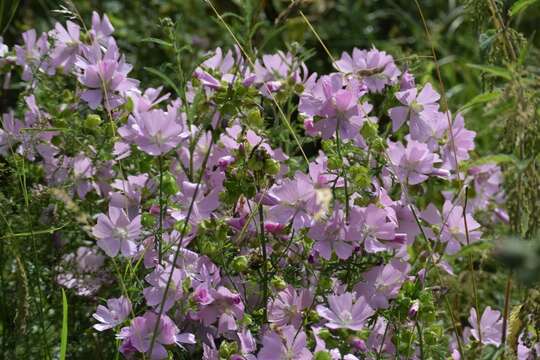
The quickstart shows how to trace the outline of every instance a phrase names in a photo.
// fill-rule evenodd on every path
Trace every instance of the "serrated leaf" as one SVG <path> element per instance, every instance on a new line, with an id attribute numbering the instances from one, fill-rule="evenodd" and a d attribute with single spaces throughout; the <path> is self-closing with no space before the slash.
<path id="1" fill-rule="evenodd" d="M 489 65 L 467 64 L 468 67 L 486 72 L 494 76 L 495 76 L 503 78 L 507 80 L 511 80 L 511 72 L 507 69 L 501 67 L 490 65 Z"/>
<path id="2" fill-rule="evenodd" d="M 518 1 L 512 5 L 509 11 L 510 16 L 515 16 L 524 10 L 531 5 L 532 5 L 540 0 L 520 0 Z"/>
<path id="3" fill-rule="evenodd" d="M 469 108 L 478 104 L 480 104 L 488 102 L 495 100 L 501 95 L 501 91 L 495 91 L 493 92 L 483 93 L 476 96 L 468 102 L 463 106 L 461 107 L 460 111 L 462 111 L 465 109 Z"/>

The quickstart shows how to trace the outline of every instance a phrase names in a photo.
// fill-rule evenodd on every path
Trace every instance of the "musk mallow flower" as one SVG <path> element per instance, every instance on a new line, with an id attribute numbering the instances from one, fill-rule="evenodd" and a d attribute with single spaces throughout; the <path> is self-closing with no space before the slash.
<path id="1" fill-rule="evenodd" d="M 102 331 L 113 328 L 123 323 L 128 317 L 131 311 L 132 306 L 130 300 L 122 295 L 121 297 L 117 298 L 112 298 L 107 300 L 107 306 L 98 305 L 96 312 L 92 316 L 96 319 L 101 323 L 92 326 L 98 331 Z"/>
<path id="2" fill-rule="evenodd" d="M 400 142 L 393 142 L 388 140 L 388 156 L 396 176 L 398 180 L 409 185 L 415 185 L 426 181 L 430 175 L 435 171 L 434 164 L 440 161 L 438 155 L 430 151 L 426 144 L 411 140 L 407 144 L 407 148 Z"/>
<path id="3" fill-rule="evenodd" d="M 202 306 L 197 315 L 206 327 L 218 320 L 218 333 L 229 331 L 237 330 L 236 320 L 241 320 L 244 314 L 244 306 L 239 295 L 222 286 L 217 289 L 208 288 L 201 284 L 194 293 L 194 300 Z"/>
<path id="4" fill-rule="evenodd" d="M 138 133 L 134 141 L 140 149 L 150 155 L 156 156 L 164 154 L 178 146 L 183 139 L 187 136 L 182 126 L 176 122 L 176 114 L 173 112 L 165 112 L 159 108 L 141 113 L 134 119 L 138 125 Z"/>
<path id="5" fill-rule="evenodd" d="M 114 32 L 114 28 L 106 14 L 104 14 L 101 18 L 96 11 L 93 11 L 92 16 L 92 26 L 90 30 L 90 34 L 93 40 L 96 41 L 102 45 L 106 46 L 111 38 L 112 33 Z"/>
<path id="6" fill-rule="evenodd" d="M 410 265 L 406 262 L 395 259 L 384 265 L 376 266 L 362 274 L 363 280 L 357 284 L 354 289 L 358 296 L 363 296 L 374 309 L 389 308 L 389 300 L 393 299 L 397 296 L 402 285 L 408 278 L 408 273 L 410 270 Z"/>
<path id="7" fill-rule="evenodd" d="M 51 54 L 51 65 L 55 67 L 62 66 L 66 72 L 67 71 L 71 70 L 76 60 L 78 54 L 80 54 L 82 42 L 80 40 L 80 27 L 76 24 L 68 20 L 65 28 L 60 23 L 56 23 L 55 28 L 52 32 L 52 36 L 55 41 L 53 50 Z"/>
<path id="8" fill-rule="evenodd" d="M 295 179 L 285 179 L 282 184 L 273 187 L 269 193 L 278 200 L 278 204 L 272 206 L 269 210 L 269 216 L 275 221 L 280 224 L 287 225 L 292 219 L 292 227 L 297 230 L 311 226 L 313 219 L 313 215 L 319 211 L 319 207 L 317 199 L 317 192 L 313 185 L 312 180 L 305 174 L 298 171 L 295 175 Z"/>
<path id="9" fill-rule="evenodd" d="M 389 109 L 389 114 L 392 121 L 392 129 L 395 133 L 406 121 L 410 119 L 411 123 L 418 122 L 429 122 L 433 116 L 434 117 L 438 110 L 439 106 L 437 102 L 439 100 L 440 96 L 433 88 L 431 84 L 427 83 L 419 93 L 416 87 L 396 93 L 396 97 L 402 105 Z"/>
<path id="10" fill-rule="evenodd" d="M 468 320 L 471 327 L 470 333 L 476 341 L 480 341 L 485 345 L 493 345 L 497 347 L 501 344 L 502 332 L 502 317 L 500 311 L 494 310 L 489 306 L 485 308 L 479 323 L 478 320 L 476 310 L 475 308 L 471 308 Z"/>
<path id="11" fill-rule="evenodd" d="M 473 218 L 472 214 L 467 212 L 464 220 L 463 213 L 463 207 L 455 204 L 448 200 L 443 204 L 442 215 L 433 204 L 429 204 L 427 208 L 420 214 L 421 218 L 428 222 L 431 225 L 436 225 L 440 232 L 439 236 L 441 242 L 446 243 L 446 252 L 449 254 L 455 254 L 461 247 L 461 245 L 465 245 L 469 242 L 471 243 L 480 239 L 482 234 L 480 230 L 481 225 Z M 426 229 L 426 234 L 433 239 L 437 238 L 431 229 Z M 468 234 L 466 233 L 465 220 L 467 221 Z"/>
<path id="12" fill-rule="evenodd" d="M 88 88 L 81 93 L 81 98 L 86 101 L 91 109 L 96 109 L 103 101 L 106 108 L 110 110 L 119 106 L 125 102 L 124 96 L 126 92 L 135 88 L 138 86 L 138 81 L 127 77 L 127 74 L 131 71 L 132 66 L 126 63 L 123 56 L 120 56 L 117 46 L 114 40 L 110 40 L 106 51 L 103 55 L 101 47 L 96 44 L 84 49 L 83 56 L 78 56 L 75 65 L 81 72 L 79 76 L 79 82 Z"/>
<path id="13" fill-rule="evenodd" d="M 449 169 L 456 170 L 456 161 L 459 162 L 469 159 L 469 152 L 475 148 L 474 140 L 476 136 L 476 132 L 469 130 L 465 128 L 464 119 L 462 115 L 458 112 L 452 122 L 451 135 L 447 128 L 446 142 L 442 150 L 443 167 Z M 446 116 L 450 116 L 449 112 Z"/>
<path id="14" fill-rule="evenodd" d="M 395 64 L 392 56 L 383 51 L 380 51 L 375 48 L 368 50 L 362 50 L 354 48 L 351 55 L 343 51 L 341 58 L 335 62 L 334 66 L 340 71 L 350 76 L 354 76 L 362 81 L 370 92 L 381 92 L 385 86 L 393 84 L 397 81 L 400 71 Z"/>
<path id="15" fill-rule="evenodd" d="M 327 300 L 328 302 L 329 308 L 319 304 L 316 308 L 317 314 L 328 321 L 325 326 L 331 329 L 349 329 L 354 331 L 358 331 L 364 328 L 364 325 L 367 319 L 372 316 L 375 312 L 363 296 L 357 297 L 354 293 L 346 292 L 340 295 L 330 295 Z"/>
<path id="16" fill-rule="evenodd" d="M 148 274 L 145 279 L 151 286 L 143 289 L 143 294 L 145 298 L 147 305 L 159 309 L 161 306 L 162 301 L 164 301 L 163 306 L 164 311 L 167 311 L 173 307 L 174 303 L 182 298 L 183 294 L 183 281 L 185 277 L 185 272 L 175 267 L 169 266 L 163 267 L 157 266 L 152 273 Z M 163 299 L 168 285 L 167 298 Z M 170 283 L 168 281 L 171 274 L 172 270 L 172 277 Z"/>
<path id="17" fill-rule="evenodd" d="M 141 232 L 141 219 L 140 214 L 130 220 L 123 209 L 110 206 L 108 215 L 103 214 L 99 214 L 97 220 L 97 224 L 93 227 L 92 232 L 93 236 L 98 239 L 97 244 L 108 256 L 115 257 L 119 252 L 126 257 L 132 257 L 137 251 L 137 245 L 136 241 L 139 237 Z"/>
<path id="18" fill-rule="evenodd" d="M 307 337 L 304 331 L 298 331 L 292 326 L 288 326 L 281 329 L 281 335 L 275 332 L 270 332 L 263 336 L 262 343 L 262 348 L 259 352 L 257 358 L 259 360 L 274 360 L 278 359 L 283 360 L 311 360 L 313 357 L 307 346 Z"/>
<path id="19" fill-rule="evenodd" d="M 123 339 L 124 344 L 129 348 L 133 348 L 140 353 L 144 353 L 152 360 L 159 360 L 168 358 L 168 353 L 165 346 L 169 345 L 194 344 L 195 340 L 194 334 L 186 333 L 179 333 L 179 329 L 167 315 L 162 315 L 158 319 L 158 315 L 152 312 L 148 311 L 143 316 L 139 316 L 133 319 L 129 327 L 123 328 L 117 338 Z M 159 320 L 157 330 L 154 337 L 154 329 Z M 154 338 L 154 344 L 152 345 L 152 338 Z M 152 351 L 149 355 L 150 350 Z"/>
<path id="20" fill-rule="evenodd" d="M 299 289 L 298 291 L 289 284 L 285 290 L 279 292 L 275 298 L 268 304 L 268 321 L 281 327 L 291 325 L 297 328 L 300 326 L 303 318 L 303 310 L 307 309 L 311 304 L 313 296 L 308 289 Z"/>
<path id="21" fill-rule="evenodd" d="M 345 80 L 342 74 L 336 73 L 334 74 L 321 77 L 313 87 L 305 91 L 301 96 L 299 106 L 299 111 L 303 114 L 313 119 L 312 129 L 310 129 L 310 133 L 321 133 L 322 139 L 328 139 L 332 137 L 339 128 L 339 135 L 345 139 L 350 139 L 355 137 L 358 133 L 363 123 L 363 115 L 360 110 L 358 101 L 362 95 L 367 91 L 355 80 L 348 82 Z"/>
<path id="22" fill-rule="evenodd" d="M 313 247 L 321 257 L 327 260 L 331 258 L 333 252 L 335 252 L 338 258 L 344 260 L 348 259 L 352 254 L 354 247 L 354 243 L 349 240 L 346 221 L 344 212 L 341 207 L 334 208 L 334 210 L 330 218 L 315 223 L 310 229 L 307 235 L 316 242 Z"/>
<path id="23" fill-rule="evenodd" d="M 48 38 L 47 33 L 43 33 L 38 39 L 35 29 L 30 29 L 22 34 L 24 44 L 23 46 L 15 45 L 16 59 L 16 64 L 23 67 L 23 71 L 22 78 L 24 81 L 28 81 L 32 80 L 34 70 L 37 70 L 37 66 L 41 70 L 48 70 L 49 64 L 43 58 L 49 50 Z M 54 70 L 54 67 L 49 70 Z"/>
<path id="24" fill-rule="evenodd" d="M 361 242 L 363 242 L 365 250 L 371 253 L 394 249 L 401 246 L 401 241 L 393 241 L 397 238 L 395 231 L 397 227 L 396 223 L 389 220 L 387 211 L 371 203 L 367 208 L 363 209 L 354 207 L 352 213 L 359 213 L 358 219 L 354 223 L 353 229 L 349 233 L 349 237 L 354 235 Z"/>

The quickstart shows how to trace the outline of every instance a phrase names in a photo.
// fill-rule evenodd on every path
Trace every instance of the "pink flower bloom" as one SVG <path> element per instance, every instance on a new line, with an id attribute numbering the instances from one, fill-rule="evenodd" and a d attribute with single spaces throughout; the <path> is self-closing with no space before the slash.
<path id="1" fill-rule="evenodd" d="M 443 167 L 452 170 L 456 170 L 456 161 L 459 162 L 469 159 L 469 152 L 475 148 L 474 141 L 476 134 L 474 131 L 468 130 L 465 128 L 463 116 L 458 112 L 452 124 L 453 145 L 449 133 L 447 136 L 447 141 L 442 151 Z"/>
<path id="2" fill-rule="evenodd" d="M 400 142 L 395 142 L 388 141 L 388 155 L 397 179 L 407 185 L 415 185 L 423 182 L 427 180 L 429 176 L 434 170 L 434 163 L 440 162 L 438 155 L 431 152 L 426 144 L 411 140 L 405 148 Z"/>
<path id="3" fill-rule="evenodd" d="M 353 233 L 356 238 L 360 237 L 359 242 L 363 242 L 365 250 L 370 253 L 374 253 L 387 250 L 395 249 L 401 247 L 402 243 L 401 241 L 393 241 L 396 239 L 396 235 L 395 231 L 398 226 L 387 218 L 388 214 L 385 210 L 378 207 L 376 205 L 370 204 L 367 208 L 363 209 L 352 227 L 349 235 L 351 237 Z M 354 208 L 353 213 L 355 213 L 360 209 Z"/>
<path id="4" fill-rule="evenodd" d="M 125 63 L 124 58 L 120 56 L 116 43 L 111 39 L 104 54 L 99 46 L 95 44 L 88 48 L 85 48 L 84 57 L 78 56 L 75 65 L 83 72 L 79 77 L 79 81 L 89 89 L 82 92 L 81 98 L 87 102 L 90 108 L 95 109 L 104 101 L 105 108 L 110 109 L 114 109 L 125 102 L 124 96 L 126 92 L 135 88 L 138 86 L 138 81 L 127 77 L 132 68 L 129 64 Z"/>
<path id="5" fill-rule="evenodd" d="M 123 209 L 113 207 L 109 207 L 109 215 L 102 214 L 98 215 L 98 220 L 92 231 L 93 235 L 98 239 L 97 244 L 108 256 L 115 257 L 120 251 L 124 257 L 132 257 L 137 251 L 137 245 L 135 241 L 139 238 L 141 230 L 140 214 L 130 221 Z"/>
<path id="6" fill-rule="evenodd" d="M 146 312 L 145 315 L 134 318 L 129 328 L 124 328 L 118 337 L 124 340 L 124 342 L 129 341 L 129 344 L 139 352 L 144 353 L 152 360 L 157 360 L 166 359 L 168 355 L 165 345 L 179 345 L 182 343 L 195 344 L 195 338 L 193 334 L 185 333 L 179 334 L 179 330 L 172 320 L 167 315 L 161 315 L 151 354 L 147 354 L 152 346 L 152 339 L 154 336 L 154 329 L 158 320 L 158 316 L 152 312 Z"/>
<path id="7" fill-rule="evenodd" d="M 500 346 L 502 337 L 502 320 L 501 313 L 496 310 L 492 310 L 490 306 L 485 308 L 479 323 L 478 322 L 477 315 L 475 308 L 470 308 L 470 315 L 468 319 L 469 323 L 472 326 L 471 335 L 479 342 L 481 337 L 482 344 L 489 345 Z M 478 323 L 480 326 L 478 329 Z"/>
<path id="8" fill-rule="evenodd" d="M 389 308 L 389 300 L 393 299 L 397 296 L 402 285 L 408 278 L 408 273 L 410 270 L 410 266 L 407 262 L 403 262 L 395 259 L 388 264 L 374 267 L 362 274 L 363 280 L 356 285 L 354 289 L 358 295 L 366 298 L 368 303 L 375 309 L 384 308 Z"/>
<path id="9" fill-rule="evenodd" d="M 24 46 L 15 45 L 16 57 L 16 64 L 23 67 L 22 79 L 25 81 L 31 81 L 33 76 L 33 71 L 40 70 L 47 71 L 49 67 L 47 61 L 42 61 L 44 56 L 49 50 L 48 38 L 47 33 L 42 33 L 38 40 L 35 29 L 30 29 L 22 34 Z M 51 68 L 49 73 L 53 74 L 54 68 Z"/>
<path id="10" fill-rule="evenodd" d="M 375 48 L 368 50 L 361 50 L 354 47 L 352 56 L 345 52 L 343 53 L 341 58 L 335 62 L 334 66 L 340 71 L 348 75 L 352 75 L 361 80 L 366 85 L 370 92 L 381 92 L 385 86 L 394 84 L 401 73 L 395 64 L 392 56 L 383 51 L 380 51 Z"/>
<path id="11" fill-rule="evenodd" d="M 366 301 L 367 300 L 363 297 L 356 298 L 354 294 L 349 292 L 347 292 L 340 295 L 334 295 L 328 296 L 328 303 L 330 308 L 320 305 L 316 306 L 316 310 L 319 315 L 328 321 L 325 326 L 331 329 L 338 329 L 342 328 L 357 331 L 362 330 L 367 319 L 373 315 L 375 311 L 371 307 Z"/>
<path id="12" fill-rule="evenodd" d="M 187 135 L 182 126 L 176 122 L 176 113 L 172 112 L 164 112 L 161 108 L 142 113 L 135 117 L 135 124 L 133 127 L 137 133 L 134 141 L 141 150 L 151 155 L 156 156 L 164 154 L 178 146 Z M 121 136 L 126 133 L 120 132 Z"/>
<path id="13" fill-rule="evenodd" d="M 412 124 L 416 122 L 429 122 L 434 117 L 438 110 L 439 106 L 437 102 L 441 96 L 433 90 L 432 86 L 428 82 L 420 92 L 415 88 L 396 93 L 396 97 L 403 106 L 400 106 L 389 109 L 389 114 L 392 120 L 392 128 L 395 133 L 409 118 Z"/>
<path id="14" fill-rule="evenodd" d="M 147 275 L 144 279 L 152 286 L 143 289 L 143 294 L 148 305 L 158 310 L 159 310 L 164 297 L 167 284 L 171 271 L 173 271 L 171 282 L 170 282 L 163 308 L 165 312 L 171 309 L 175 303 L 181 299 L 183 295 L 183 281 L 185 278 L 185 273 L 181 270 L 175 267 L 174 269 L 170 266 L 163 267 L 159 266 L 155 268 L 153 272 Z"/>
<path id="15" fill-rule="evenodd" d="M 269 209 L 269 216 L 276 222 L 280 224 L 287 225 L 292 219 L 292 225 L 294 229 L 298 230 L 302 228 L 309 227 L 312 223 L 312 216 L 318 211 L 317 196 L 316 191 L 310 178 L 302 172 L 297 172 L 293 180 L 287 179 L 280 185 L 274 186 L 270 191 L 270 195 L 278 199 L 279 203 L 273 206 Z"/>
<path id="16" fill-rule="evenodd" d="M 347 236 L 347 224 L 346 226 L 344 211 L 340 208 L 335 208 L 330 219 L 329 219 L 315 223 L 309 230 L 308 235 L 311 239 L 315 240 L 314 248 L 324 259 L 329 260 L 332 255 L 333 250 L 339 259 L 346 260 L 352 255 L 354 245 Z"/>
<path id="17" fill-rule="evenodd" d="M 222 285 L 217 290 L 213 289 L 205 289 L 201 286 L 200 290 L 196 291 L 197 295 L 196 300 L 201 306 L 201 310 L 197 314 L 205 326 L 211 325 L 218 319 L 218 333 L 229 331 L 237 330 L 237 326 L 236 321 L 242 319 L 244 312 L 244 306 L 239 295 L 232 292 Z"/>
<path id="18" fill-rule="evenodd" d="M 320 78 L 312 89 L 308 90 L 302 94 L 299 105 L 299 111 L 310 117 L 316 117 L 320 118 L 318 121 L 314 122 L 312 132 L 320 132 L 323 139 L 329 139 L 334 135 L 339 127 L 340 135 L 343 139 L 350 139 L 355 137 L 358 133 L 363 123 L 364 114 L 360 110 L 358 103 L 359 98 L 365 93 L 364 88 L 359 85 L 357 81 L 346 82 L 342 75 L 337 73 L 328 76 L 324 76 Z"/>
<path id="19" fill-rule="evenodd" d="M 131 303 L 128 298 L 122 296 L 118 298 L 107 299 L 107 307 L 100 305 L 97 308 L 96 313 L 93 314 L 93 317 L 101 323 L 93 325 L 94 328 L 99 331 L 102 331 L 113 328 L 119 325 L 125 321 L 128 317 L 131 311 Z"/>
<path id="20" fill-rule="evenodd" d="M 108 18 L 105 13 L 101 18 L 97 12 L 93 11 L 92 16 L 92 27 L 90 30 L 90 34 L 93 40 L 105 46 L 108 44 L 110 39 L 112 39 L 111 35 L 114 31 L 114 29 Z"/>
<path id="21" fill-rule="evenodd" d="M 312 360 L 312 355 L 307 346 L 307 338 L 305 332 L 300 330 L 297 335 L 297 330 L 292 326 L 287 326 L 281 330 L 281 336 L 275 332 L 269 332 L 263 337 L 262 344 L 263 346 L 257 357 L 258 360 L 274 360 L 278 359 L 283 360 Z"/>
<path id="22" fill-rule="evenodd" d="M 305 289 L 301 289 L 297 292 L 290 284 L 286 289 L 278 293 L 274 300 L 271 301 L 268 306 L 268 321 L 275 324 L 280 327 L 291 325 L 297 328 L 301 325 L 303 315 L 302 311 L 308 308 L 311 304 L 313 296 L 309 290 Z"/>
<path id="23" fill-rule="evenodd" d="M 421 217 L 430 224 L 439 226 L 440 230 L 440 241 L 447 243 L 446 250 L 447 254 L 455 254 L 462 246 L 467 244 L 467 234 L 465 230 L 465 222 L 463 216 L 463 206 L 455 205 L 450 201 L 446 201 L 443 206 L 442 216 L 432 203 L 421 213 Z M 478 230 L 480 225 L 469 212 L 466 215 L 467 226 L 469 231 L 468 236 L 470 243 L 481 239 L 482 232 Z M 430 229 L 426 229 L 428 236 L 434 239 L 437 237 Z"/>
<path id="24" fill-rule="evenodd" d="M 55 28 L 51 35 L 55 38 L 54 48 L 51 55 L 51 66 L 57 67 L 59 66 L 63 66 L 65 71 L 71 70 L 77 58 L 81 51 L 80 31 L 80 27 L 76 24 L 68 20 L 66 23 L 66 29 L 60 23 L 56 23 Z"/>

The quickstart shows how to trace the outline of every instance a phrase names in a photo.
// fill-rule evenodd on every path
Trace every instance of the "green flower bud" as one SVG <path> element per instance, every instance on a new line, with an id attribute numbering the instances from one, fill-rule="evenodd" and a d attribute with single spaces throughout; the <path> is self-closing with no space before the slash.
<path id="1" fill-rule="evenodd" d="M 62 142 L 62 137 L 58 135 L 56 136 L 55 136 L 51 139 L 51 143 L 56 146 L 60 146 Z"/>
<path id="2" fill-rule="evenodd" d="M 98 127 L 101 124 L 102 120 L 100 116 L 96 114 L 89 114 L 86 118 L 84 122 L 84 127 L 90 129 L 94 129 Z"/>
<path id="3" fill-rule="evenodd" d="M 284 279 L 278 276 L 274 276 L 271 281 L 272 286 L 277 290 L 280 291 L 286 288 L 287 287 L 287 283 L 284 280 Z"/>
<path id="4" fill-rule="evenodd" d="M 332 170 L 336 170 L 341 168 L 343 165 L 343 163 L 341 159 L 337 157 L 330 157 L 328 160 L 328 168 Z"/>
<path id="5" fill-rule="evenodd" d="M 321 329 L 318 335 L 320 338 L 326 341 L 327 341 L 331 340 L 332 336 L 329 330 L 327 329 Z"/>
<path id="6" fill-rule="evenodd" d="M 178 185 L 175 178 L 171 173 L 167 172 L 163 174 L 162 181 L 162 186 L 163 192 L 167 195 L 171 196 L 177 194 L 179 190 Z"/>
<path id="7" fill-rule="evenodd" d="M 273 159 L 266 159 L 264 163 L 264 167 L 265 173 L 269 174 L 274 176 L 278 174 L 281 168 L 279 162 Z"/>
<path id="8" fill-rule="evenodd" d="M 254 156 L 248 160 L 248 167 L 249 169 L 254 171 L 258 171 L 262 170 L 264 166 L 264 162 L 262 161 L 261 161 Z"/>
<path id="9" fill-rule="evenodd" d="M 249 267 L 249 260 L 247 256 L 243 255 L 242 256 L 238 256 L 234 258 L 231 265 L 234 270 L 239 273 L 247 271 Z"/>
<path id="10" fill-rule="evenodd" d="M 369 121 L 366 121 L 363 126 L 360 132 L 362 136 L 363 136 L 365 140 L 370 141 L 374 139 L 378 134 L 378 125 Z"/>
<path id="11" fill-rule="evenodd" d="M 382 138 L 378 137 L 374 139 L 372 143 L 372 146 L 375 151 L 382 151 L 386 148 L 386 144 Z"/>
<path id="12" fill-rule="evenodd" d="M 258 108 L 252 108 L 248 113 L 246 119 L 247 125 L 252 127 L 259 128 L 263 127 L 264 125 L 264 120 Z"/>
<path id="13" fill-rule="evenodd" d="M 152 227 L 155 225 L 156 221 L 155 217 L 152 214 L 148 213 L 143 213 L 142 216 L 141 220 L 141 224 L 146 227 Z"/>

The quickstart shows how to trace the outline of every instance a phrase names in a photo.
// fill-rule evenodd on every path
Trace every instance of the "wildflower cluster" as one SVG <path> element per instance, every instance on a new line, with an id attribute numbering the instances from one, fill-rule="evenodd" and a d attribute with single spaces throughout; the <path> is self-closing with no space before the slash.
<path id="1" fill-rule="evenodd" d="M 398 66 L 392 56 L 375 48 L 344 53 L 335 63 L 333 74 L 312 74 L 296 54 L 280 52 L 248 60 L 240 49 L 212 51 L 194 71 L 180 94 L 163 93 L 163 88 L 145 88 L 129 75 L 132 67 L 118 49 L 108 17 L 95 14 L 87 31 L 70 21 L 38 36 L 33 29 L 23 34 L 24 44 L 11 50 L 0 45 L 0 71 L 20 73 L 25 84 L 24 105 L 4 114 L 0 134 L 0 154 L 8 161 L 26 161 L 42 169 L 39 184 L 47 189 L 67 192 L 66 204 L 77 204 L 91 213 L 92 219 L 75 219 L 83 239 L 63 246 L 69 250 L 58 265 L 57 282 L 80 296 L 107 298 L 106 303 L 96 304 L 94 329 L 119 342 L 118 351 L 126 358 L 166 359 L 181 352 L 198 359 L 333 359 L 420 358 L 421 354 L 463 356 L 461 346 L 501 345 L 502 331 L 501 313 L 487 306 L 480 318 L 471 303 L 469 326 L 457 336 L 452 332 L 451 319 L 435 320 L 440 295 L 432 290 L 442 273 L 454 276 L 453 255 L 481 238 L 487 224 L 507 220 L 498 165 L 471 163 L 475 133 L 465 128 L 464 118 L 439 106 L 440 95 L 430 83 L 417 85 L 412 74 Z M 63 94 L 48 102 L 43 101 L 53 79 L 64 84 Z M 535 352 L 521 343 L 525 354 Z"/>

